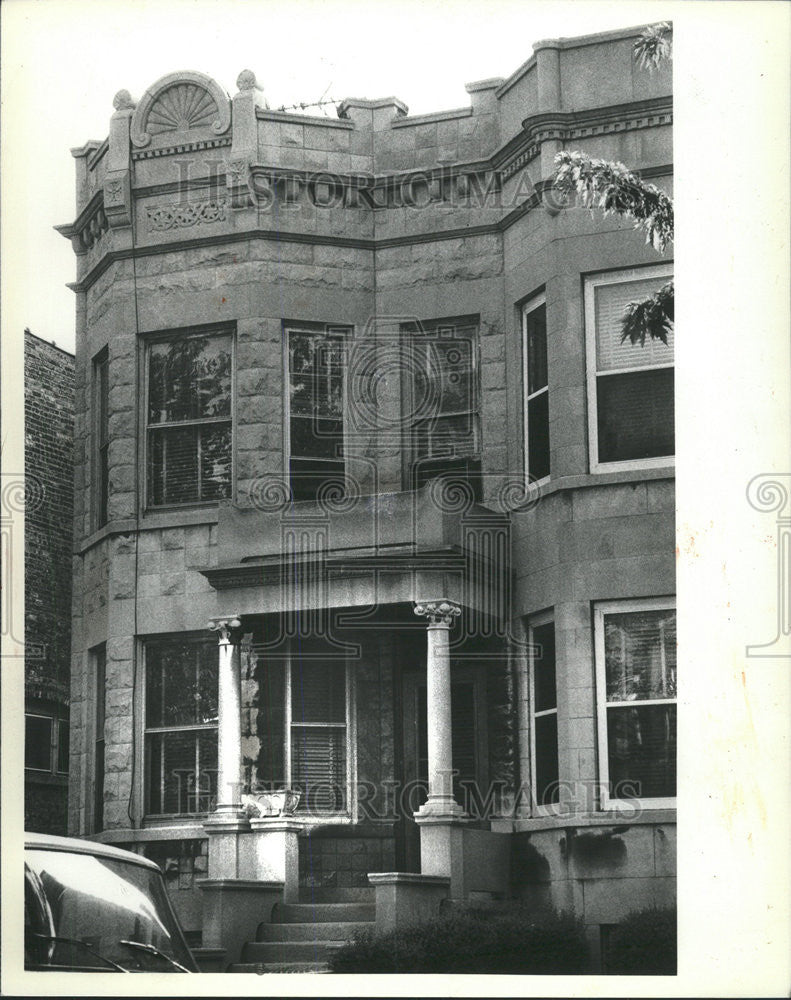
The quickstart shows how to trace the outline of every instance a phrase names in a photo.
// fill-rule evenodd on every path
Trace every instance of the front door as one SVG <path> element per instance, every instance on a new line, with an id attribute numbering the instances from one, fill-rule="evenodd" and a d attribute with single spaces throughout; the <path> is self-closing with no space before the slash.
<path id="1" fill-rule="evenodd" d="M 425 672 L 403 674 L 403 736 L 404 792 L 401 796 L 402 828 L 404 840 L 404 871 L 420 872 L 419 830 L 412 814 L 426 801 L 428 780 L 427 695 Z M 455 800 L 464 807 L 471 782 L 482 788 L 485 780 L 487 746 L 484 675 L 474 668 L 458 667 L 453 670 L 451 692 L 452 736 L 452 757 L 455 774 L 453 783 Z"/>

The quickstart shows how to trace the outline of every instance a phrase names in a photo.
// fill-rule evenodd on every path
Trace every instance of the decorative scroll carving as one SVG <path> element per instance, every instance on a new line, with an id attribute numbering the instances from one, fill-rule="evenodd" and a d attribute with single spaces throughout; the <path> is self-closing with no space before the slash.
<path id="1" fill-rule="evenodd" d="M 461 615 L 461 609 L 458 604 L 448 601 L 430 601 L 428 602 L 421 602 L 415 605 L 414 612 L 418 616 L 427 618 L 429 626 L 443 626 L 450 627 L 453 623 L 453 619 Z"/>
<path id="2" fill-rule="evenodd" d="M 168 75 L 149 88 L 137 106 L 132 120 L 131 137 L 133 145 L 140 147 L 148 146 L 154 138 L 162 137 L 170 144 L 180 136 L 187 140 L 187 134 L 193 131 L 221 135 L 228 131 L 231 117 L 229 99 L 212 79 L 202 73 L 186 72 Z"/>
<path id="3" fill-rule="evenodd" d="M 241 639 L 240 629 L 241 627 L 241 622 L 238 616 L 232 615 L 211 619 L 207 624 L 208 629 L 218 633 L 219 645 L 238 644 Z"/>
<path id="4" fill-rule="evenodd" d="M 236 83 L 238 90 L 241 92 L 258 88 L 257 81 L 254 72 L 248 69 L 244 69 L 238 75 Z"/>
<path id="5" fill-rule="evenodd" d="M 113 100 L 113 106 L 116 111 L 129 110 L 134 110 L 136 103 L 131 96 L 128 90 L 123 89 L 118 91 Z"/>
<path id="6" fill-rule="evenodd" d="M 215 223 L 226 219 L 226 202 L 222 201 L 200 202 L 146 207 L 149 229 L 153 231 L 165 231 L 182 228 L 188 228 L 199 225 Z"/>

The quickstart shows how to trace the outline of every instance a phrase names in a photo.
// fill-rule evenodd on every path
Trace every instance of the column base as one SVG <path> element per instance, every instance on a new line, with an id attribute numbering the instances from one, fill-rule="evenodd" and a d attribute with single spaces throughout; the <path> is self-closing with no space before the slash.
<path id="1" fill-rule="evenodd" d="M 464 820 L 466 816 L 462 807 L 451 797 L 430 796 L 427 800 L 413 816 L 416 824 L 437 823 L 445 823 Z"/>
<path id="2" fill-rule="evenodd" d="M 219 825 L 233 824 L 245 829 L 249 829 L 249 818 L 244 808 L 238 805 L 225 804 L 227 805 L 218 805 L 214 811 L 208 816 L 204 824 L 215 827 Z"/>

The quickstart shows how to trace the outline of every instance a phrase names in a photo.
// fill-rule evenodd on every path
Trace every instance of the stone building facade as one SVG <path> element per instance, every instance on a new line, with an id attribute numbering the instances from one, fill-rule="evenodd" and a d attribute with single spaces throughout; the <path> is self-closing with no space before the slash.
<path id="1" fill-rule="evenodd" d="M 74 356 L 26 330 L 24 347 L 25 471 L 26 481 L 25 542 L 25 830 L 65 835 L 67 827 L 67 794 L 69 759 L 69 714 L 73 490 Z"/>
<path id="2" fill-rule="evenodd" d="M 77 386 L 70 833 L 134 847 L 160 860 L 185 927 L 234 959 L 278 903 L 373 899 L 382 926 L 434 912 L 443 900 L 508 899 L 579 912 L 593 939 L 634 907 L 675 898 L 675 634 L 672 345 L 622 346 L 619 319 L 627 303 L 666 282 L 672 270 L 625 221 L 557 203 L 548 183 L 560 148 L 621 160 L 670 191 L 672 111 L 670 72 L 641 70 L 632 59 L 636 29 L 543 42 L 511 77 L 470 83 L 466 108 L 412 117 L 398 98 L 342 101 L 336 119 L 268 110 L 253 73 L 242 71 L 232 98 L 202 73 L 177 73 L 159 80 L 137 101 L 119 91 L 107 139 L 76 148 L 77 220 L 60 228 L 77 254 Z"/>

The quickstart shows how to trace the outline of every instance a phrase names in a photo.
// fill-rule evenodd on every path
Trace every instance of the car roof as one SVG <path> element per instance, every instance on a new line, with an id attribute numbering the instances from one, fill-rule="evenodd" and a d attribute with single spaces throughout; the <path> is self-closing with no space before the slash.
<path id="1" fill-rule="evenodd" d="M 84 839 L 73 838 L 29 832 L 25 832 L 25 849 L 55 851 L 84 854 L 127 862 L 132 862 L 159 871 L 159 867 L 152 861 L 134 853 L 110 845 Z"/>

